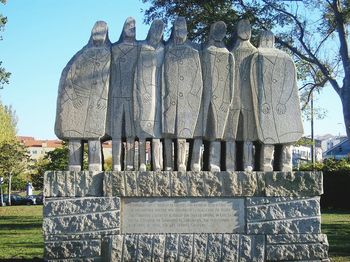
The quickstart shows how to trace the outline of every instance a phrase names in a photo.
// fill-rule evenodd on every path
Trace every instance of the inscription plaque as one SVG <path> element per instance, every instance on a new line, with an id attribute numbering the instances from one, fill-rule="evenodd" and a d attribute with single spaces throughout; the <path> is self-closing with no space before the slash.
<path id="1" fill-rule="evenodd" d="M 244 199 L 239 199 L 211 198 L 209 199 L 190 199 L 138 198 L 124 198 L 121 202 L 121 227 L 122 233 L 244 233 Z"/>

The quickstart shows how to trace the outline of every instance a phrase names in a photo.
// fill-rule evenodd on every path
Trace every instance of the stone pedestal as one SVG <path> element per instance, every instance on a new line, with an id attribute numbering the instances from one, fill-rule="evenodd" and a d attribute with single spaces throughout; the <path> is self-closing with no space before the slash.
<path id="1" fill-rule="evenodd" d="M 44 190 L 45 197 L 43 226 L 45 245 L 45 258 L 49 261 L 210 261 L 328 261 L 328 246 L 327 237 L 321 233 L 320 206 L 320 197 L 322 193 L 322 173 L 318 172 L 175 172 L 134 172 L 130 171 L 118 172 L 49 172 L 45 173 Z"/>

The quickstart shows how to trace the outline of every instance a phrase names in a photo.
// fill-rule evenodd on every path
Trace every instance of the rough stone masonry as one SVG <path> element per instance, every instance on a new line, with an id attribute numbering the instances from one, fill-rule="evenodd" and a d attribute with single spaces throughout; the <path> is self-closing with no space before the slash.
<path id="1" fill-rule="evenodd" d="M 55 134 L 68 143 L 69 153 L 68 170 L 46 172 L 44 178 L 44 214 L 43 229 L 45 245 L 44 258 L 50 261 L 329 261 L 327 236 L 321 233 L 320 197 L 323 192 L 322 172 L 292 172 L 292 146 L 303 133 L 294 61 L 284 52 L 275 48 L 273 32 L 262 32 L 257 48 L 250 42 L 251 28 L 249 21 L 243 20 L 237 24 L 237 41 L 232 51 L 225 48 L 226 24 L 220 20 L 211 26 L 208 41 L 199 45 L 187 39 L 186 19 L 182 17 L 175 18 L 170 39 L 163 41 L 164 23 L 158 19 L 153 22 L 145 40 L 136 41 L 136 21 L 131 16 L 125 21 L 119 41 L 112 44 L 108 37 L 108 28 L 106 22 L 98 21 L 93 27 L 89 41 L 68 63 L 62 73 L 58 92 Z M 104 173 L 101 143 L 108 140 L 112 143 L 112 171 Z M 87 141 L 89 171 L 82 170 L 84 145 Z"/>

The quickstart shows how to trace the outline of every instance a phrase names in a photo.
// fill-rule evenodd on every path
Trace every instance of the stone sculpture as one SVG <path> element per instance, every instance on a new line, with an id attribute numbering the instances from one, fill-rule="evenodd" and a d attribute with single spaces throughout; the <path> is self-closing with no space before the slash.
<path id="1" fill-rule="evenodd" d="M 228 120 L 230 123 L 228 126 L 228 139 L 240 141 L 243 141 L 243 166 L 244 170 L 249 171 L 253 170 L 253 164 L 254 160 L 253 153 L 253 141 L 257 140 L 256 124 L 254 117 L 254 109 L 257 105 L 253 103 L 252 91 L 250 81 L 250 69 L 252 56 L 258 51 L 250 42 L 251 34 L 251 27 L 248 20 L 242 20 L 238 22 L 237 29 L 237 33 L 238 39 L 232 51 L 235 59 L 234 97 L 231 106 L 230 115 Z M 233 160 L 235 157 L 234 150 L 230 150 L 230 154 Z"/>
<path id="2" fill-rule="evenodd" d="M 257 100 L 253 103 L 258 105 L 254 110 L 257 126 L 257 130 L 259 139 L 263 144 L 261 157 L 262 171 L 272 171 L 273 167 L 272 163 L 274 154 L 274 145 L 282 144 L 282 152 L 275 160 L 281 165 L 278 169 L 284 171 L 292 171 L 292 144 L 301 138 L 303 132 L 303 128 L 301 118 L 300 105 L 296 77 L 296 71 L 294 63 L 288 54 L 278 49 L 274 48 L 274 36 L 272 32 L 268 31 L 261 33 L 258 53 L 254 54 L 250 75 L 252 80 L 252 90 L 257 91 L 256 95 L 252 96 Z"/>
<path id="3" fill-rule="evenodd" d="M 250 44 L 250 26 L 248 20 L 238 23 L 238 41 L 232 53 L 222 44 L 227 26 L 222 22 L 213 23 L 209 38 L 201 52 L 187 38 L 186 20 L 180 16 L 175 22 L 170 40 L 164 49 L 162 38 L 164 25 L 159 19 L 152 23 L 146 40 L 139 42 L 135 41 L 135 21 L 131 17 L 126 20 L 121 38 L 112 48 L 108 39 L 106 22 L 96 22 L 89 43 L 72 58 L 62 73 L 57 106 L 56 132 L 59 137 L 68 141 L 70 152 L 69 171 L 47 171 L 44 176 L 43 232 L 45 261 L 305 261 L 329 261 L 327 236 L 321 233 L 320 196 L 323 192 L 321 171 L 290 172 L 290 145 L 301 136 L 302 129 L 294 63 L 287 54 L 274 48 L 274 35 L 270 32 L 263 32 L 258 50 Z M 113 168 L 120 171 L 104 172 L 81 171 L 82 140 L 89 142 L 89 170 L 101 170 L 101 156 L 100 139 L 107 139 L 106 131 L 113 141 Z M 259 141 L 262 145 L 263 171 L 253 171 L 252 141 Z M 210 144 L 209 171 L 201 171 L 201 148 L 204 140 Z M 153 171 L 146 171 L 145 148 L 146 140 L 151 140 L 153 149 Z M 247 171 L 236 171 L 236 145 L 240 153 L 240 143 L 244 143 L 244 167 Z M 282 162 L 281 171 L 271 171 L 274 147 L 283 149 L 275 163 Z M 139 139 L 140 163 L 134 170 L 132 144 Z M 190 172 L 186 172 L 187 145 L 193 143 Z M 165 140 L 165 173 L 162 169 L 160 138 Z M 126 141 L 126 170 L 121 171 L 122 144 Z M 178 153 L 174 154 L 171 140 L 176 140 Z M 220 156 L 220 142 L 226 150 L 225 156 Z M 172 157 L 177 160 L 177 171 L 168 171 L 174 169 Z M 227 170 L 219 170 L 225 157 Z M 109 82 L 111 86 L 106 102 Z"/>
<path id="4" fill-rule="evenodd" d="M 186 171 L 186 139 L 193 139 L 200 108 L 203 87 L 199 52 L 187 38 L 187 27 L 185 17 L 178 17 L 174 23 L 171 37 L 166 47 L 163 68 L 163 74 L 164 82 L 162 86 L 163 103 L 162 107 L 163 113 L 162 129 L 165 140 L 165 170 L 173 170 L 172 159 L 172 144 L 171 139 L 176 138 L 178 151 L 177 156 L 177 165 L 179 171 Z M 195 143 L 193 151 L 195 156 L 192 158 L 191 169 L 199 170 L 200 161 L 201 143 Z"/>
<path id="5" fill-rule="evenodd" d="M 69 171 L 80 171 L 82 164 L 83 148 L 82 141 L 88 140 L 89 171 L 98 171 L 102 170 L 101 144 L 100 140 L 105 134 L 110 68 L 110 42 L 108 36 L 108 31 L 107 24 L 102 21 L 97 21 L 92 30 L 91 37 L 87 45 L 80 50 L 69 62 L 62 72 L 59 87 L 57 103 L 57 110 L 55 128 L 55 132 L 58 137 L 63 140 L 68 140 L 69 156 Z"/>
<path id="6" fill-rule="evenodd" d="M 112 139 L 112 148 L 113 170 L 118 171 L 122 169 L 121 161 L 122 153 L 122 144 L 123 138 L 126 138 L 126 151 L 125 155 L 126 159 L 126 170 L 133 170 L 134 143 L 135 135 L 133 115 L 133 98 L 134 76 L 138 53 L 138 45 L 135 38 L 136 33 L 135 26 L 135 21 L 133 17 L 128 17 L 124 24 L 122 33 L 118 42 L 112 45 L 111 82 L 110 80 L 109 112 L 107 133 Z"/>
<path id="7" fill-rule="evenodd" d="M 161 20 L 154 20 L 149 30 L 147 38 L 144 42 L 140 43 L 138 59 L 135 76 L 136 85 L 134 91 L 134 114 L 136 135 L 139 139 L 139 153 L 140 171 L 146 171 L 146 139 L 152 138 L 152 147 L 153 169 L 156 170 L 160 170 L 162 161 L 160 140 L 161 136 L 161 72 L 164 56 L 163 34 L 164 24 Z"/>
<path id="8" fill-rule="evenodd" d="M 203 48 L 201 58 L 202 63 L 203 81 L 203 129 L 204 137 L 210 142 L 209 171 L 220 171 L 221 140 L 224 140 L 224 134 L 230 106 L 233 95 L 234 61 L 233 55 L 228 51 L 223 42 L 223 40 L 226 34 L 226 24 L 221 21 L 212 24 L 210 29 L 209 40 L 205 47 Z M 226 143 L 226 148 L 230 148 L 234 147 L 234 140 Z M 230 164 L 234 162 L 231 158 L 226 165 L 230 167 Z"/>

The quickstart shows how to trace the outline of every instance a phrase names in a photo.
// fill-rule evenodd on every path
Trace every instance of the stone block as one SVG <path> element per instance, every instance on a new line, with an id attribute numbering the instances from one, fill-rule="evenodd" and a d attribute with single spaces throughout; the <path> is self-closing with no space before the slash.
<path id="1" fill-rule="evenodd" d="M 221 172 L 220 175 L 222 179 L 223 191 L 223 196 L 251 196 L 260 195 L 258 186 L 257 175 L 256 177 L 256 172 Z"/>
<path id="2" fill-rule="evenodd" d="M 124 235 L 108 236 L 103 239 L 103 248 L 102 252 L 104 261 L 226 261 L 235 262 L 244 261 L 264 261 L 265 255 L 265 236 L 261 235 L 218 234 L 128 234 Z"/>
<path id="3" fill-rule="evenodd" d="M 182 196 L 188 196 L 188 180 L 187 173 L 185 172 L 171 172 L 171 196 L 177 196 L 175 197 Z"/>
<path id="4" fill-rule="evenodd" d="M 104 173 L 103 186 L 104 192 L 103 192 L 105 197 L 118 196 L 125 196 L 125 187 L 124 176 L 124 172 L 118 172 L 114 171 L 112 172 L 106 172 Z"/>
<path id="5" fill-rule="evenodd" d="M 204 174 L 204 180 L 205 192 L 205 196 L 209 196 L 207 197 L 214 196 L 221 196 L 223 191 L 223 187 L 222 180 L 220 174 L 221 173 L 213 172 L 203 172 Z"/>
<path id="6" fill-rule="evenodd" d="M 154 177 L 155 181 L 154 196 L 170 196 L 170 178 L 171 172 L 163 171 L 165 172 L 155 172 Z"/>
<path id="7" fill-rule="evenodd" d="M 147 197 L 148 196 L 153 196 L 154 190 L 154 172 L 139 172 L 137 178 L 137 183 L 138 195 L 141 196 Z"/>
<path id="8" fill-rule="evenodd" d="M 124 173 L 125 179 L 125 195 L 128 196 L 136 196 L 138 195 L 137 188 L 137 174 L 138 172 L 129 171 L 125 171 Z"/>
<path id="9" fill-rule="evenodd" d="M 73 260 L 78 259 L 84 259 L 84 261 L 95 258 L 101 256 L 101 240 L 93 239 L 92 240 L 76 241 L 78 240 L 70 241 L 53 241 L 45 242 L 44 255 L 45 259 L 49 260 L 56 259 L 71 259 Z"/>
<path id="10" fill-rule="evenodd" d="M 318 196 L 323 194 L 323 185 L 322 172 L 313 172 L 309 171 L 307 172 L 267 172 L 264 174 L 266 183 L 265 190 L 266 196 Z"/>
<path id="11" fill-rule="evenodd" d="M 44 198 L 57 197 L 72 197 L 95 196 L 103 196 L 103 181 L 104 173 L 100 172 L 82 171 L 78 172 L 68 171 L 49 171 L 44 174 Z"/>
<path id="12" fill-rule="evenodd" d="M 267 235 L 266 242 L 266 261 L 321 261 L 319 260 L 326 261 L 328 257 L 328 243 L 326 235 L 320 234 L 291 234 L 285 235 Z"/>
<path id="13" fill-rule="evenodd" d="M 48 199 L 44 205 L 43 231 L 46 239 L 69 239 L 69 236 L 74 239 L 73 235 L 83 236 L 82 235 L 98 236 L 109 231 L 110 234 L 115 234 L 119 232 L 120 222 L 120 200 L 116 197 L 111 198 L 107 197 L 89 197 L 87 198 L 80 198 L 52 200 Z"/>
<path id="14" fill-rule="evenodd" d="M 319 197 L 311 198 L 299 198 L 287 197 L 283 198 L 271 197 L 262 198 L 258 197 L 256 198 L 247 198 L 246 203 L 246 210 L 247 232 L 249 234 L 289 234 L 312 233 L 320 233 L 320 208 Z"/>
<path id="15" fill-rule="evenodd" d="M 204 173 L 202 172 L 187 172 L 188 182 L 188 195 L 191 196 L 203 196 L 205 195 L 204 178 Z"/>

